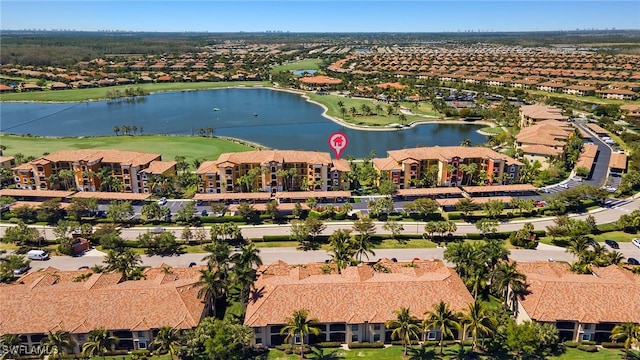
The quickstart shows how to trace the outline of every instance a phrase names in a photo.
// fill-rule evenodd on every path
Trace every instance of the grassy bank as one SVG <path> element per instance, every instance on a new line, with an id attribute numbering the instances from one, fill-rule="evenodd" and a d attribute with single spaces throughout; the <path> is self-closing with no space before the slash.
<path id="1" fill-rule="evenodd" d="M 128 88 L 141 88 L 148 93 L 167 91 L 182 91 L 212 89 L 239 86 L 244 86 L 248 87 L 257 86 L 271 86 L 270 82 L 266 81 L 240 81 L 236 82 L 203 82 L 181 83 L 159 83 L 139 84 L 83 89 L 57 90 L 47 90 L 31 92 L 17 93 L 8 93 L 0 95 L 0 101 L 29 101 L 52 102 L 72 102 L 92 100 L 102 100 L 107 98 L 106 93 L 109 91 L 118 90 L 123 91 Z"/>
<path id="2" fill-rule="evenodd" d="M 0 144 L 6 147 L 4 155 L 9 156 L 20 153 L 26 156 L 40 157 L 46 152 L 50 153 L 60 150 L 67 149 L 71 150 L 78 149 L 114 149 L 155 153 L 161 153 L 164 160 L 172 160 L 177 155 L 185 156 L 188 162 L 196 158 L 214 160 L 218 158 L 221 153 L 245 151 L 252 150 L 249 146 L 218 138 L 211 138 L 184 136 L 163 136 L 159 135 L 125 136 L 81 137 L 83 138 L 69 137 L 59 138 L 0 135 Z"/>
<path id="3" fill-rule="evenodd" d="M 391 124 L 400 124 L 401 122 L 398 113 L 387 115 L 387 106 L 388 104 L 368 99 L 358 98 L 350 98 L 334 95 L 320 95 L 313 93 L 308 93 L 307 96 L 313 101 L 320 103 L 327 107 L 327 115 L 341 119 L 348 123 L 361 126 L 385 126 Z M 425 120 L 425 118 L 420 116 L 406 116 L 406 123 L 419 120 Z M 363 104 L 371 107 L 371 115 L 364 116 L 361 108 Z M 340 110 L 339 102 L 343 102 L 342 103 L 347 112 L 344 116 Z M 354 107 L 357 113 L 354 115 L 349 110 Z M 382 110 L 375 110 L 377 104 L 381 105 Z"/>
<path id="4" fill-rule="evenodd" d="M 410 110 L 414 113 L 424 115 L 436 117 L 440 118 L 445 117 L 433 108 L 433 104 L 429 102 L 423 101 L 418 102 L 401 102 L 400 104 Z"/>
<path id="5" fill-rule="evenodd" d="M 272 70 L 272 72 L 290 71 L 299 70 L 318 70 L 320 67 L 321 62 L 322 64 L 322 59 L 316 58 L 311 58 L 305 59 L 299 61 L 276 66 Z"/>

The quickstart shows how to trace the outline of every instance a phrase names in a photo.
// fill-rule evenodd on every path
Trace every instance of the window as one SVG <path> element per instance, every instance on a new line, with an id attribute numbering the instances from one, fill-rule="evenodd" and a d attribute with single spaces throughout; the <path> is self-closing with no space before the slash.
<path id="1" fill-rule="evenodd" d="M 590 341 L 591 339 L 591 334 L 582 334 L 581 340 L 584 341 Z"/>
<path id="2" fill-rule="evenodd" d="M 78 341 L 80 342 L 84 342 L 86 340 L 86 336 L 83 334 L 79 334 L 76 336 Z"/>
<path id="3" fill-rule="evenodd" d="M 257 334 L 261 334 L 262 330 L 261 328 L 254 328 L 254 333 Z"/>
<path id="4" fill-rule="evenodd" d="M 380 334 L 374 334 L 373 337 L 373 341 L 375 342 L 379 342 L 380 340 Z"/>
<path id="5" fill-rule="evenodd" d="M 427 340 L 436 340 L 437 338 L 437 332 L 433 331 L 429 331 L 427 334 Z"/>
<path id="6" fill-rule="evenodd" d="M 352 335 L 351 340 L 352 344 L 354 342 L 358 342 L 358 335 Z"/>
<path id="7" fill-rule="evenodd" d="M 141 349 L 146 349 L 147 347 L 147 346 L 146 342 L 139 342 L 138 344 L 138 348 Z"/>
<path id="8" fill-rule="evenodd" d="M 260 337 L 256 337 L 255 339 L 255 343 L 258 344 L 262 344 L 262 338 Z"/>
<path id="9" fill-rule="evenodd" d="M 140 338 L 145 338 L 147 337 L 147 333 L 144 331 L 138 331 L 137 333 L 137 337 Z"/>
<path id="10" fill-rule="evenodd" d="M 359 330 L 359 326 L 358 324 L 354 324 L 352 325 L 351 326 L 351 331 L 357 331 Z"/>
<path id="11" fill-rule="evenodd" d="M 373 324 L 373 330 L 379 330 L 381 329 L 381 325 L 379 324 Z"/>

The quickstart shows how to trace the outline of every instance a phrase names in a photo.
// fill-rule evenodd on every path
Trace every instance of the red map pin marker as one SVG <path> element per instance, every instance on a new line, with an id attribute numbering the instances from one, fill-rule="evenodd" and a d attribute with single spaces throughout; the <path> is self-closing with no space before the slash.
<path id="1" fill-rule="evenodd" d="M 348 138 L 344 133 L 340 132 L 335 132 L 330 135 L 328 142 L 329 146 L 334 152 L 336 156 L 336 159 L 340 159 L 341 154 L 348 144 Z"/>

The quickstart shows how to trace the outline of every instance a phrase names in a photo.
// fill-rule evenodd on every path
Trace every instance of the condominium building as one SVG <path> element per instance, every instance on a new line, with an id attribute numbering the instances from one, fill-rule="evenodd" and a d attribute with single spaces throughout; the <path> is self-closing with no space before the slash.
<path id="1" fill-rule="evenodd" d="M 2 313 L 0 320 L 0 334 L 19 334 L 22 346 L 26 349 L 39 345 L 49 332 L 59 330 L 69 333 L 74 346 L 71 352 L 79 354 L 91 331 L 105 328 L 110 334 L 119 338 L 116 348 L 130 350 L 147 349 L 160 328 L 167 326 L 175 329 L 184 330 L 196 327 L 202 319 L 211 312 L 211 297 L 197 297 L 201 287 L 197 285 L 200 277 L 201 266 L 176 268 L 164 266 L 144 269 L 144 279 L 125 281 L 120 273 L 93 273 L 89 270 L 62 271 L 51 267 L 26 274 L 13 284 L 0 284 L 0 306 Z"/>
<path id="2" fill-rule="evenodd" d="M 529 105 L 521 106 L 519 111 L 520 115 L 520 129 L 534 124 L 543 121 L 552 120 L 565 121 L 569 118 L 561 114 L 563 110 L 552 106 L 542 105 L 535 104 L 537 105 Z"/>
<path id="3" fill-rule="evenodd" d="M 332 160 L 329 153 L 309 151 L 283 150 L 262 150 L 256 151 L 221 154 L 217 161 L 204 161 L 196 171 L 199 181 L 199 193 L 224 193 L 262 191 L 274 193 L 284 191 L 310 190 L 315 191 L 340 190 L 347 190 L 349 185 L 342 173 L 350 171 L 349 163 L 344 160 Z"/>
<path id="4" fill-rule="evenodd" d="M 561 340 L 588 341 L 610 341 L 611 331 L 616 324 L 627 322 L 640 323 L 640 278 L 624 267 L 613 265 L 606 267 L 593 267 L 593 274 L 578 274 L 571 272 L 569 264 L 560 262 L 518 262 L 517 271 L 527 276 L 527 294 L 522 297 L 508 296 L 508 299 L 518 299 L 510 304 L 518 322 L 533 320 L 554 325 L 558 328 Z"/>
<path id="5" fill-rule="evenodd" d="M 522 157 L 526 162 L 531 163 L 537 161 L 541 164 L 542 169 L 546 169 L 554 159 L 561 159 L 564 153 L 564 148 L 569 138 L 574 135 L 576 129 L 569 123 L 564 121 L 548 120 L 525 127 L 516 135 L 515 144 L 517 149 L 522 152 Z"/>
<path id="6" fill-rule="evenodd" d="M 47 189 L 74 189 L 78 191 L 100 191 L 102 181 L 109 176 L 114 185 L 110 190 L 137 193 L 145 193 L 151 191 L 149 182 L 151 174 L 172 175 L 176 173 L 175 162 L 162 162 L 160 154 L 114 150 L 83 149 L 85 150 L 61 150 L 24 164 L 12 168 L 16 187 L 20 189 L 42 190 Z"/>
<path id="7" fill-rule="evenodd" d="M 478 181 L 489 184 L 496 183 L 507 184 L 517 182 L 519 178 L 519 174 L 522 163 L 508 156 L 484 147 L 470 147 L 456 146 L 442 147 L 436 146 L 387 151 L 388 158 L 376 158 L 372 160 L 374 167 L 380 175 L 380 180 L 387 179 L 393 182 L 400 189 L 407 189 L 416 186 L 422 179 L 430 179 L 438 186 L 457 186 Z"/>
<path id="8" fill-rule="evenodd" d="M 313 344 L 326 341 L 334 341 L 343 343 L 376 342 L 390 343 L 392 330 L 385 327 L 387 321 L 396 319 L 394 312 L 402 307 L 409 308 L 412 316 L 425 319 L 425 313 L 433 310 L 435 305 L 441 301 L 447 303 L 453 312 L 461 311 L 473 302 L 473 298 L 456 272 L 440 261 L 416 260 L 410 263 L 394 262 L 388 259 L 382 259 L 375 264 L 365 263 L 345 268 L 338 272 L 334 264 L 312 263 L 301 265 L 288 264 L 281 261 L 264 266 L 258 271 L 260 275 L 254 284 L 255 292 L 249 298 L 244 324 L 254 329 L 253 343 L 268 346 L 274 346 L 284 343 L 285 336 L 279 333 L 295 310 L 307 309 L 309 318 L 318 319 L 317 327 L 321 330 L 318 335 L 306 335 L 305 344 Z M 426 338 L 430 340 L 439 339 L 439 329 L 427 329 Z M 456 332 L 456 338 L 464 335 Z"/>

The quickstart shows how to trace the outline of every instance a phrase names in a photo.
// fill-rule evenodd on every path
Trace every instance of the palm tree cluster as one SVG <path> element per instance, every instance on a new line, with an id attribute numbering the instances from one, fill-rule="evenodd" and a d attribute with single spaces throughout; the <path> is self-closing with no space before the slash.
<path id="1" fill-rule="evenodd" d="M 526 294 L 527 287 L 525 276 L 517 271 L 515 262 L 509 262 L 508 258 L 509 252 L 504 246 L 503 241 L 491 240 L 492 241 L 470 243 L 466 242 L 449 244 L 444 253 L 444 259 L 454 264 L 456 271 L 476 300 L 482 295 L 488 295 L 487 292 L 503 299 L 503 303 L 506 309 L 515 304 L 516 297 Z"/>
<path id="2" fill-rule="evenodd" d="M 205 269 L 200 270 L 200 279 L 196 285 L 200 287 L 198 298 L 204 298 L 215 317 L 220 316 L 217 308 L 226 307 L 228 297 L 233 294 L 241 304 L 243 314 L 249 299 L 251 290 L 257 275 L 257 268 L 263 264 L 259 254 L 259 250 L 252 244 L 241 246 L 239 252 L 231 254 L 229 244 L 217 242 L 204 248 L 210 253 L 202 259 L 208 261 Z"/>
<path id="3" fill-rule="evenodd" d="M 603 267 L 611 265 L 619 265 L 624 261 L 624 256 L 618 251 L 610 251 L 605 247 L 592 240 L 588 235 L 595 230 L 595 219 L 591 217 L 585 220 L 579 220 L 570 218 L 566 216 L 559 216 L 554 219 L 554 224 L 546 227 L 548 232 L 556 242 L 556 238 L 566 238 L 567 245 L 566 251 L 577 257 L 577 260 L 571 264 L 571 270 L 580 274 L 588 274 L 592 273 L 592 266 Z"/>
<path id="4" fill-rule="evenodd" d="M 333 232 L 329 237 L 330 254 L 333 262 L 336 264 L 338 272 L 350 265 L 355 260 L 361 262 L 363 257 L 369 259 L 369 255 L 375 256 L 373 249 L 373 243 L 371 237 L 374 233 L 375 229 L 375 225 L 370 217 L 362 217 L 354 222 L 353 229 L 358 233 L 352 237 L 352 230 L 346 229 L 340 229 Z"/>
<path id="5" fill-rule="evenodd" d="M 422 321 L 411 315 L 409 308 L 403 307 L 395 311 L 396 319 L 390 320 L 385 323 L 386 328 L 391 329 L 391 339 L 401 339 L 404 349 L 404 356 L 408 354 L 408 345 L 414 340 L 420 339 L 420 334 L 425 339 L 430 330 L 437 330 L 439 337 L 440 355 L 443 355 L 444 339 L 449 338 L 455 338 L 457 332 L 470 333 L 472 337 L 472 350 L 478 347 L 478 340 L 493 335 L 497 329 L 498 323 L 497 319 L 479 299 L 470 304 L 464 313 L 452 311 L 447 303 L 443 301 L 433 305 L 433 310 L 424 313 L 425 317 Z"/>

